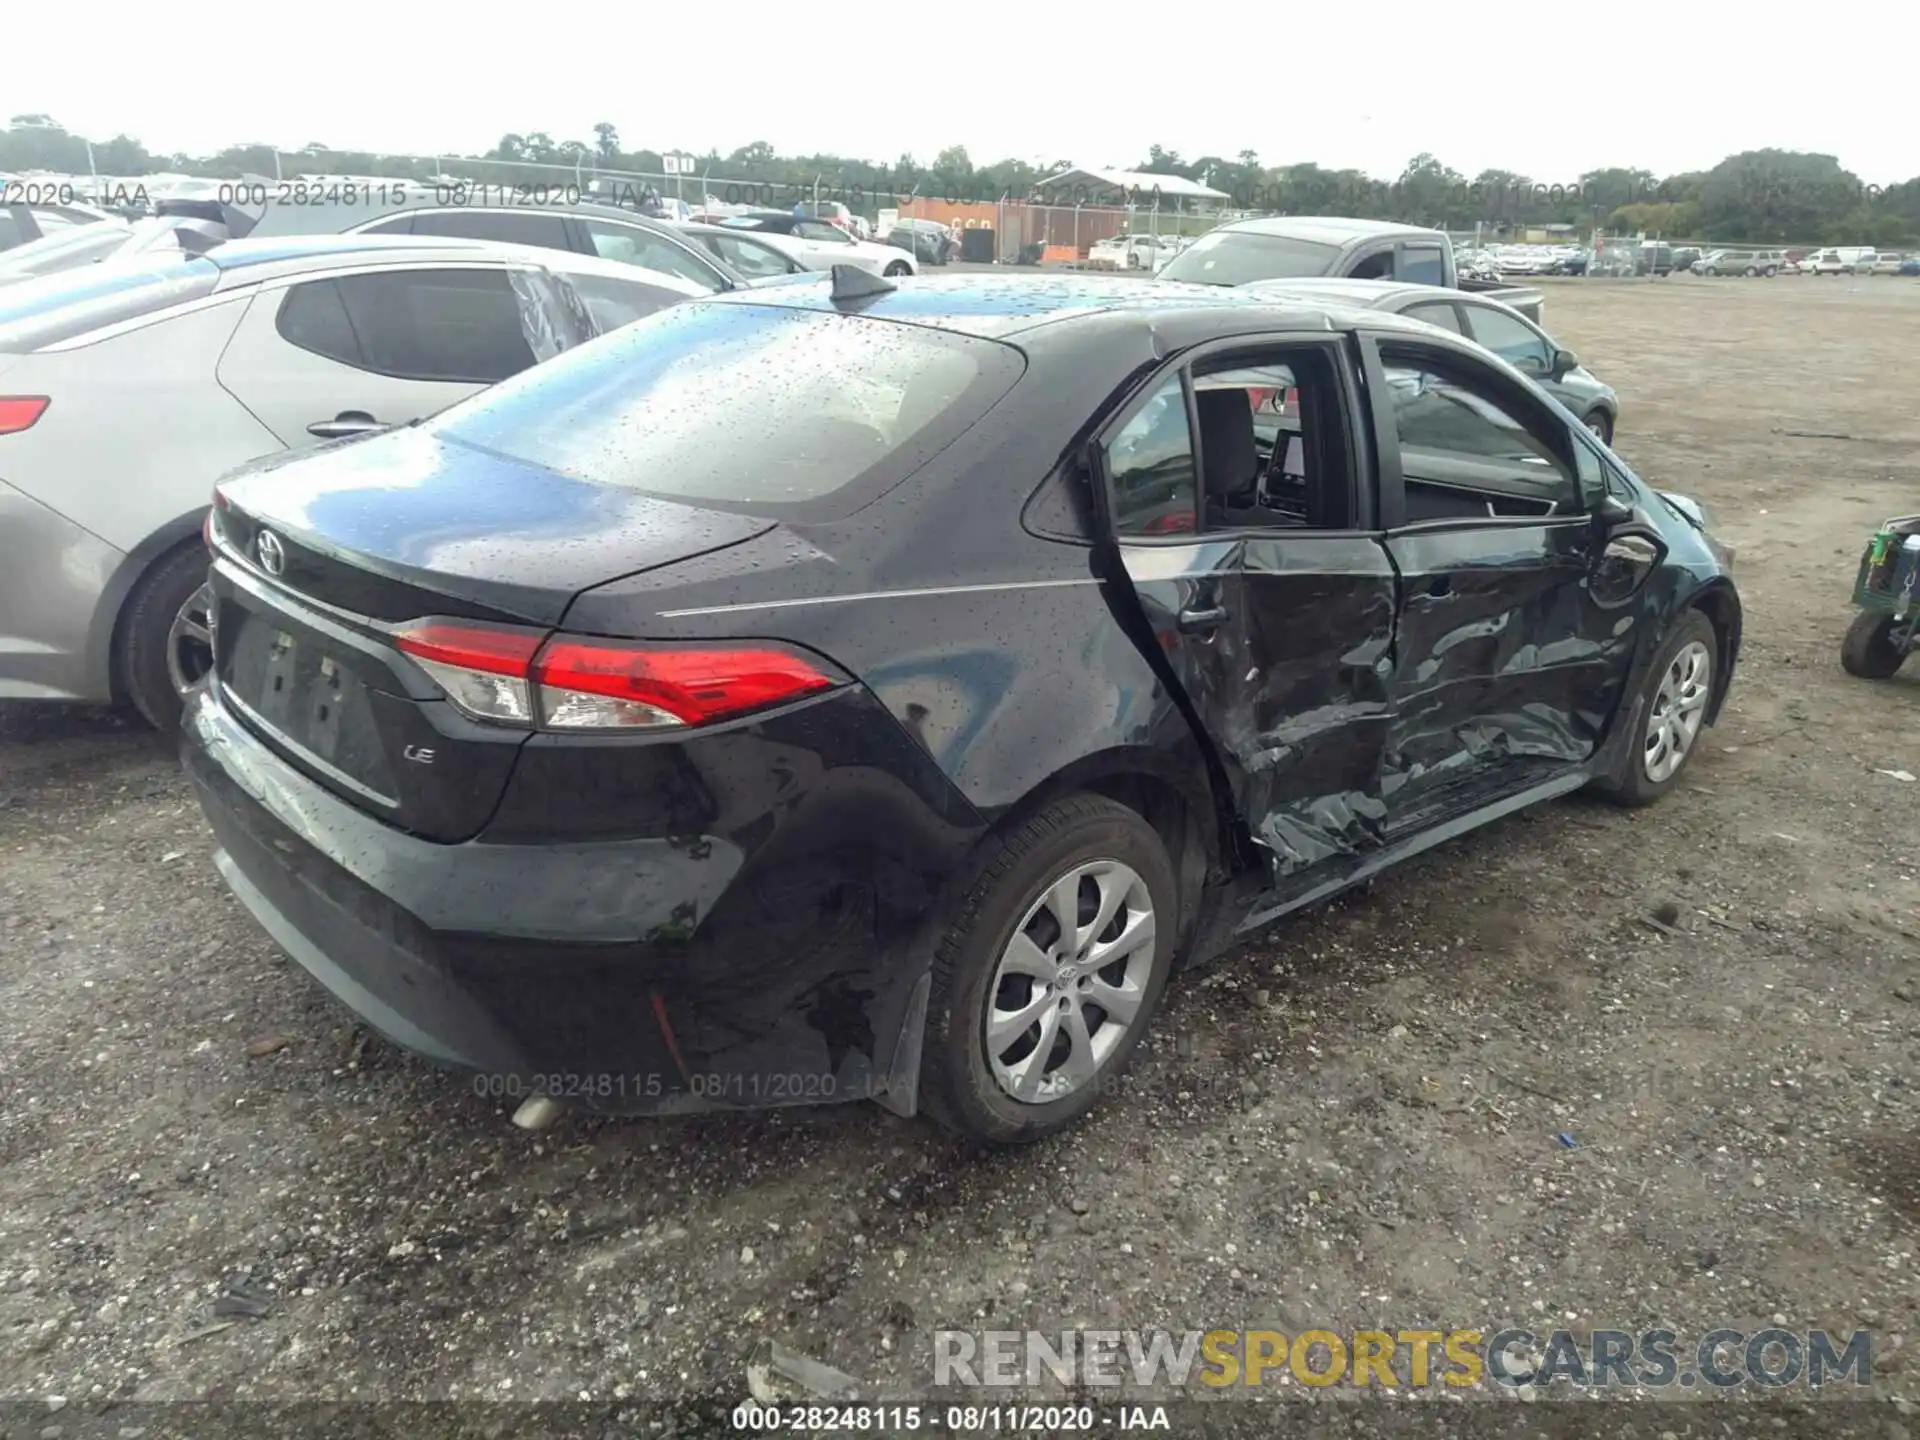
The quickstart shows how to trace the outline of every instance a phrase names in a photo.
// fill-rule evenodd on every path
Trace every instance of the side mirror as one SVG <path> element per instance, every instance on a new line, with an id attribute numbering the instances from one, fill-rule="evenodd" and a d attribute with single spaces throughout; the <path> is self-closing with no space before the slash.
<path id="1" fill-rule="evenodd" d="M 1551 371 L 1552 378 L 1557 381 L 1579 365 L 1574 353 L 1561 347 L 1554 352 Z"/>
<path id="2" fill-rule="evenodd" d="M 1610 529 L 1626 523 L 1634 517 L 1634 510 L 1629 504 L 1608 490 L 1594 505 L 1593 513 L 1595 520 L 1604 527 Z"/>

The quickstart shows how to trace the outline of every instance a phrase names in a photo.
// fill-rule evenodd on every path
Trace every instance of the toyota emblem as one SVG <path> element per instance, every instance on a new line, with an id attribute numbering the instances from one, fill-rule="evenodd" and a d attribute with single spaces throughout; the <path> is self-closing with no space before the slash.
<path id="1" fill-rule="evenodd" d="M 255 541 L 255 551 L 261 567 L 267 574 L 277 576 L 283 572 L 286 561 L 286 554 L 280 538 L 271 531 L 263 529 L 258 534 Z"/>

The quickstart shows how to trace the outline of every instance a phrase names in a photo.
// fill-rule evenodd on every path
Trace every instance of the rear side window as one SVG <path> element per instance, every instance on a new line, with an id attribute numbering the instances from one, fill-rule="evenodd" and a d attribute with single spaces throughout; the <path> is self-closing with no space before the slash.
<path id="1" fill-rule="evenodd" d="M 584 302 L 592 318 L 596 333 L 603 335 L 689 297 L 661 286 L 611 279 L 604 276 L 567 272 L 564 278 Z"/>
<path id="2" fill-rule="evenodd" d="M 213 293 L 221 272 L 204 259 L 185 260 L 177 256 L 106 266 L 83 266 L 0 287 L 0 352 L 21 353 L 79 337 L 95 329 L 138 319 Z"/>
<path id="3" fill-rule="evenodd" d="M 365 362 L 336 282 L 325 279 L 291 286 L 276 315 L 276 328 L 281 337 L 298 348 L 334 361 L 363 369 Z"/>
<path id="4" fill-rule="evenodd" d="M 489 212 L 473 210 L 418 212 L 412 216 L 412 233 L 417 234 L 518 244 L 550 249 L 569 249 L 563 217 L 554 214 Z"/>
<path id="5" fill-rule="evenodd" d="M 582 217 L 594 253 L 601 257 L 680 277 L 692 281 L 711 293 L 725 288 L 720 274 L 691 251 L 645 227 L 620 224 L 592 217 Z"/>
<path id="6" fill-rule="evenodd" d="M 444 412 L 431 428 L 441 436 L 587 481 L 744 513 L 813 518 L 849 513 L 916 470 L 986 413 L 1014 384 L 1024 369 L 1018 352 L 997 342 L 924 328 L 774 306 L 695 301 L 670 308 Z"/>
<path id="7" fill-rule="evenodd" d="M 755 279 L 793 273 L 800 267 L 772 246 L 730 235 L 709 235 L 704 237 L 711 248 L 743 275 Z"/>

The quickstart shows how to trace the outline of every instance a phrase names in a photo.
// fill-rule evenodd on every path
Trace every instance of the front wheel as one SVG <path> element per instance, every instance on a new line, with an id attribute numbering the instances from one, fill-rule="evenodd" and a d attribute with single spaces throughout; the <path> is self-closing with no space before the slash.
<path id="1" fill-rule="evenodd" d="M 1713 693 L 1719 641 L 1711 622 L 1701 611 L 1689 609 L 1678 619 L 1647 670 L 1639 714 L 1622 775 L 1603 782 L 1597 787 L 1618 803 L 1629 806 L 1650 805 L 1672 789 L 1694 751 Z"/>
<path id="2" fill-rule="evenodd" d="M 1778 273 L 1777 267 L 1769 267 L 1765 268 L 1764 275 L 1767 278 L 1775 278 Z"/>
<path id="3" fill-rule="evenodd" d="M 1583 423 L 1590 432 L 1604 444 L 1610 446 L 1613 434 L 1613 423 L 1605 411 L 1596 409 L 1584 417 Z"/>
<path id="4" fill-rule="evenodd" d="M 211 666 L 211 592 L 207 585 L 208 555 L 198 539 L 158 561 L 136 586 L 123 613 L 120 637 L 121 676 L 127 696 L 154 728 L 168 735 L 177 730 L 186 693 L 203 679 Z"/>
<path id="5" fill-rule="evenodd" d="M 960 902 L 934 963 L 921 1077 L 924 1108 L 944 1125 L 970 1138 L 1000 1144 L 1030 1143 L 1067 1127 L 1091 1109 L 1127 1065 L 1160 1000 L 1177 938 L 1176 887 L 1170 859 L 1158 834 L 1138 813 L 1103 797 L 1081 794 L 1056 802 L 1015 829 Z"/>
<path id="6" fill-rule="evenodd" d="M 904 261 L 895 261 L 887 264 L 884 269 L 883 274 L 887 277 L 899 277 L 911 274 L 910 268 Z"/>
<path id="7" fill-rule="evenodd" d="M 1846 672 L 1857 677 L 1876 680 L 1889 679 L 1899 670 L 1906 656 L 1906 650 L 1891 638 L 1896 621 L 1893 616 L 1863 609 L 1853 619 L 1844 638 L 1841 655 L 1842 665 Z"/>

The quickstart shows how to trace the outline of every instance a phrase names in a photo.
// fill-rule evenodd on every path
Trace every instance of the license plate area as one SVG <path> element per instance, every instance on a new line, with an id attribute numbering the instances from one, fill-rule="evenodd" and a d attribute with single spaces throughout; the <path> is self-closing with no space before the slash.
<path id="1" fill-rule="evenodd" d="M 216 661 L 222 691 L 268 739 L 278 741 L 336 785 L 390 809 L 400 804 L 369 688 L 357 672 L 352 654 L 312 629 L 270 611 L 252 609 L 237 592 L 219 597 Z"/>

